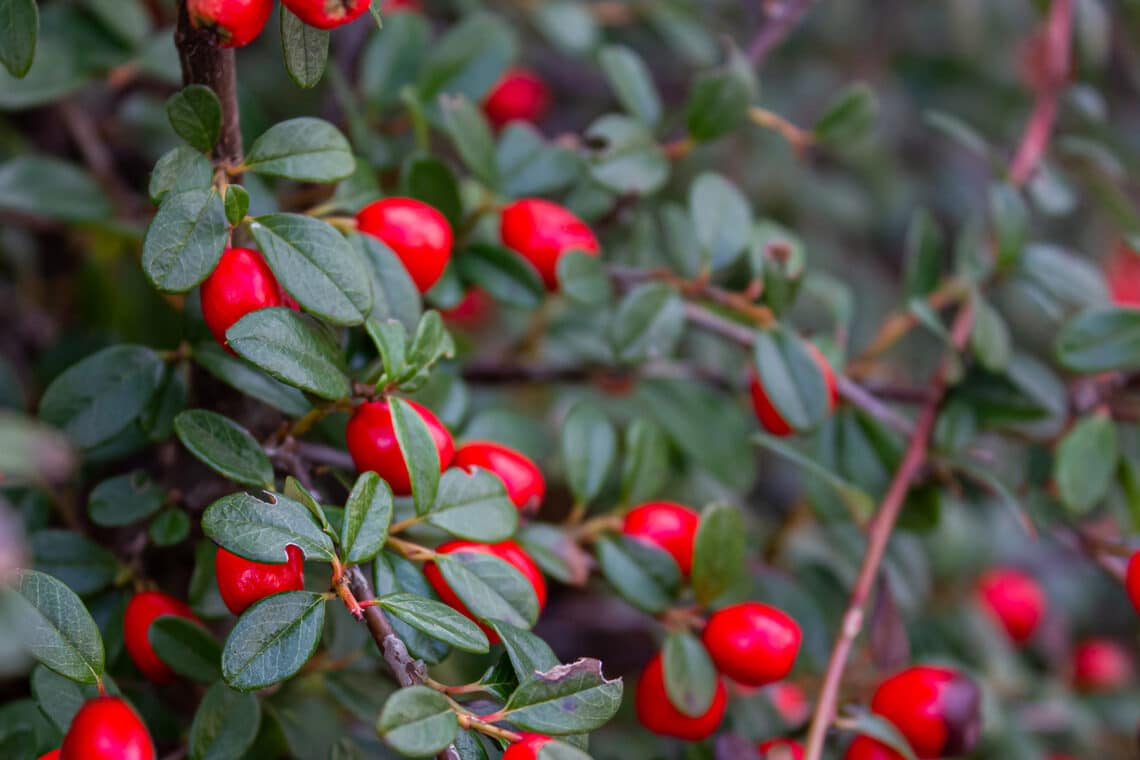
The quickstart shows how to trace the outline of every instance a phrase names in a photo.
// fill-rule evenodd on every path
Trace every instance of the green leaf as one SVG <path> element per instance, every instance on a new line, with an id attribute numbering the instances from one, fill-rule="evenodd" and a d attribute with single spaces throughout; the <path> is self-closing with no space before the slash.
<path id="1" fill-rule="evenodd" d="M 22 642 L 30 654 L 44 665 L 57 673 L 80 683 L 95 683 L 102 674 L 104 666 L 104 652 L 102 639 L 98 628 L 78 596 L 60 581 L 47 574 L 31 570 L 16 570 L 13 586 L 2 588 L 8 613 L 18 624 Z"/>
<path id="2" fill-rule="evenodd" d="M 813 130 L 817 140 L 823 143 L 840 146 L 856 142 L 864 138 L 874 129 L 878 116 L 878 103 L 876 95 L 866 82 L 855 82 L 842 91 L 825 110 L 823 116 L 817 121 Z"/>
<path id="3" fill-rule="evenodd" d="M 397 555 L 387 552 L 381 552 L 373 562 L 373 585 L 375 593 L 379 596 L 386 596 L 394 593 L 407 592 L 426 599 L 437 600 L 436 594 L 425 578 L 418 565 Z M 450 651 L 449 647 L 441 641 L 430 637 L 393 616 L 386 614 L 398 636 L 404 641 L 412 655 L 431 663 L 437 663 L 444 659 Z"/>
<path id="4" fill-rule="evenodd" d="M 518 45 L 513 29 L 496 16 L 478 11 L 466 15 L 461 22 L 451 27 L 443 37 L 428 45 L 428 57 L 418 77 L 417 85 L 423 102 L 433 102 L 437 95 L 444 92 L 463 95 L 473 102 L 479 102 L 497 81 L 517 54 Z"/>
<path id="5" fill-rule="evenodd" d="M 308 89 L 316 86 L 323 76 L 328 56 L 330 34 L 328 30 L 318 29 L 302 22 L 299 18 L 283 5 L 280 14 L 280 30 L 283 58 L 287 73 L 297 86 Z"/>
<path id="6" fill-rule="evenodd" d="M 407 330 L 414 330 L 420 318 L 422 306 L 420 293 L 401 261 L 385 244 L 369 235 L 352 235 L 349 241 L 362 255 L 368 269 L 373 297 L 373 308 L 370 316 L 376 320 L 395 319 L 402 323 Z"/>
<path id="7" fill-rule="evenodd" d="M 692 585 L 697 601 L 706 606 L 729 590 L 744 573 L 746 550 L 745 541 L 748 534 L 741 511 L 735 507 L 724 504 L 713 504 L 703 509 L 695 540 L 692 571 Z"/>
<path id="8" fill-rule="evenodd" d="M 639 417 L 633 420 L 625 430 L 624 439 L 624 456 L 621 477 L 621 504 L 637 504 L 646 501 L 658 493 L 669 476 L 669 449 L 667 436 L 662 428 L 651 420 Z"/>
<path id="9" fill-rule="evenodd" d="M 66 222 L 90 222 L 103 223 L 114 214 L 105 192 L 87 172 L 65 161 L 38 155 L 21 155 L 0 164 L 0 211 L 9 211 L 41 218 L 55 219 Z"/>
<path id="10" fill-rule="evenodd" d="M 667 695 L 671 705 L 687 716 L 697 718 L 707 713 L 712 704 L 719 678 L 710 656 L 703 643 L 688 631 L 674 631 L 667 636 L 662 651 L 664 678 Z"/>
<path id="11" fill-rule="evenodd" d="M 942 260 L 945 246 L 944 236 L 929 211 L 920 208 L 912 216 L 907 230 L 906 245 L 906 272 L 904 278 L 906 295 L 911 298 L 925 296 L 936 288 L 941 277 Z"/>
<path id="12" fill-rule="evenodd" d="M 554 46 L 567 53 L 574 55 L 584 55 L 594 48 L 601 33 L 599 23 L 590 8 L 572 0 L 553 0 L 529 8 L 532 21 Z"/>
<path id="13" fill-rule="evenodd" d="M 475 623 L 445 604 L 410 593 L 397 593 L 379 597 L 380 605 L 387 612 L 416 629 L 432 637 L 464 651 L 480 653 L 489 651 L 489 644 L 486 636 Z"/>
<path id="14" fill-rule="evenodd" d="M 618 359 L 624 363 L 633 363 L 666 357 L 673 352 L 682 335 L 685 325 L 684 302 L 672 287 L 662 282 L 649 282 L 638 286 L 625 295 L 619 303 L 609 327 L 609 338 Z"/>
<path id="15" fill-rule="evenodd" d="M 970 337 L 971 349 L 983 367 L 994 372 L 1002 372 L 1008 365 L 1012 353 L 1011 337 L 1005 321 L 995 308 L 981 297 L 977 295 L 974 299 L 974 321 Z"/>
<path id="16" fill-rule="evenodd" d="M 58 674 L 42 665 L 36 665 L 31 674 L 30 681 L 31 692 L 44 715 L 61 734 L 66 734 L 75 715 L 88 700 L 98 697 L 98 689 L 92 684 L 81 684 Z"/>
<path id="17" fill-rule="evenodd" d="M 851 730 L 855 733 L 870 737 L 892 749 L 904 760 L 916 760 L 916 756 L 907 740 L 892 723 L 885 718 L 860 707 L 850 706 L 847 711 L 851 714 Z"/>
<path id="18" fill-rule="evenodd" d="M 240 224 L 245 218 L 248 212 L 250 204 L 250 196 L 243 186 L 234 184 L 227 187 L 224 202 L 224 206 L 227 219 L 231 225 Z"/>
<path id="19" fill-rule="evenodd" d="M 203 85 L 192 84 L 177 92 L 166 101 L 166 112 L 170 123 L 176 134 L 198 151 L 205 153 L 212 151 L 220 135 L 222 124 L 222 112 L 221 105 L 213 90 Z"/>
<path id="20" fill-rule="evenodd" d="M 401 189 L 404 195 L 420 200 L 437 209 L 445 216 L 454 230 L 462 223 L 463 206 L 458 183 L 450 168 L 444 161 L 432 156 L 412 155 L 405 161 L 401 173 Z"/>
<path id="21" fill-rule="evenodd" d="M 359 563 L 373 559 L 382 549 L 387 538 L 394 508 L 393 496 L 389 487 L 375 472 L 365 472 L 359 476 L 347 500 L 340 538 L 341 548 L 347 563 Z"/>
<path id="22" fill-rule="evenodd" d="M 1118 460 L 1118 446 L 1115 426 L 1109 416 L 1095 415 L 1079 420 L 1063 437 L 1056 448 L 1053 473 L 1061 500 L 1072 513 L 1082 515 L 1093 509 L 1106 495 L 1112 483 Z"/>
<path id="23" fill-rule="evenodd" d="M 415 80 L 425 56 L 432 49 L 431 28 L 425 15 L 417 13 L 397 13 L 386 19 L 386 30 L 381 34 L 373 34 L 361 57 L 359 69 L 360 88 L 373 106 L 380 107 L 390 105 L 398 100 L 400 91 Z"/>
<path id="24" fill-rule="evenodd" d="M 453 358 L 455 351 L 454 341 L 446 328 L 439 311 L 429 310 L 423 314 L 417 326 L 407 354 L 408 363 L 418 371 L 430 368 L 443 358 Z"/>
<path id="25" fill-rule="evenodd" d="M 427 522 L 455 536 L 479 542 L 494 543 L 506 540 L 514 534 L 518 524 L 518 511 L 508 497 L 502 482 L 497 476 L 486 470 L 478 469 L 470 473 L 460 469 L 449 469 L 442 476 L 435 502 L 426 516 Z"/>
<path id="26" fill-rule="evenodd" d="M 713 270 L 719 270 L 733 263 L 745 252 L 751 241 L 752 213 L 747 201 L 736 186 L 718 174 L 707 172 L 700 175 L 690 188 L 689 207 L 697 240 L 704 256 Z"/>
<path id="27" fill-rule="evenodd" d="M 148 535 L 153 543 L 158 546 L 169 546 L 179 543 L 188 536 L 190 528 L 190 521 L 188 516 L 178 508 L 171 507 L 160 512 L 151 523 L 148 528 Z"/>
<path id="28" fill-rule="evenodd" d="M 253 487 L 273 486 L 274 478 L 273 467 L 258 441 L 243 427 L 223 415 L 205 409 L 194 409 L 182 412 L 175 418 L 174 425 L 178 438 L 191 454 L 215 471 L 234 482 Z"/>
<path id="29" fill-rule="evenodd" d="M 190 728 L 189 745 L 189 760 L 227 760 L 246 756 L 258 733 L 261 721 L 260 701 L 255 695 L 236 691 L 219 681 L 208 690 L 199 705 Z"/>
<path id="30" fill-rule="evenodd" d="M 180 145 L 162 156 L 154 166 L 148 188 L 148 194 L 153 203 L 159 204 L 168 197 L 189 191 L 210 192 L 213 180 L 213 167 L 211 161 L 201 153 L 186 145 Z"/>
<path id="31" fill-rule="evenodd" d="M 637 53 L 624 45 L 606 45 L 599 51 L 598 60 L 601 67 L 620 104 L 630 114 L 651 127 L 657 124 L 662 114 L 662 104 L 648 67 Z"/>
<path id="32" fill-rule="evenodd" d="M 669 177 L 670 164 L 663 150 L 646 127 L 640 122 L 630 117 L 612 114 L 600 117 L 586 130 L 585 139 L 591 150 L 588 159 L 590 174 L 602 187 L 617 193 L 629 193 L 645 196 L 650 195 L 663 187 Z"/>
<path id="33" fill-rule="evenodd" d="M 514 120 L 501 130 L 496 152 L 497 174 L 501 193 L 508 197 L 515 198 L 546 194 L 567 187 L 579 176 L 582 165 L 580 157 L 572 150 L 565 146 L 550 142 L 530 123 Z"/>
<path id="34" fill-rule="evenodd" d="M 842 478 L 827 467 L 793 447 L 785 439 L 759 432 L 752 437 L 753 442 L 787 459 L 833 488 L 855 515 L 865 518 L 874 513 L 874 502 L 867 493 L 854 484 Z"/>
<path id="35" fill-rule="evenodd" d="M 675 593 L 680 581 L 680 571 L 675 562 L 669 554 L 655 547 L 624 536 L 613 537 L 605 536 L 596 543 L 595 548 L 602 573 L 622 598 L 635 607 L 651 614 L 662 612 L 673 604 Z"/>
<path id="36" fill-rule="evenodd" d="M 491 128 L 482 110 L 462 96 L 444 96 L 441 101 L 444 126 L 464 164 L 476 177 L 489 186 L 496 187 L 498 182 L 498 169 L 496 160 L 495 143 Z"/>
<path id="37" fill-rule="evenodd" d="M 301 417 L 312 408 L 302 392 L 279 381 L 229 353 L 212 341 L 196 344 L 193 348 L 192 358 L 210 374 L 239 391 L 293 417 Z"/>
<path id="38" fill-rule="evenodd" d="M 127 525 L 145 518 L 157 511 L 163 504 L 166 494 L 164 490 L 153 481 L 145 471 L 135 470 L 102 481 L 92 490 L 88 498 L 88 512 L 93 522 L 102 526 L 116 526 Z"/>
<path id="39" fill-rule="evenodd" d="M 556 266 L 557 279 L 560 293 L 583 306 L 601 306 L 609 303 L 613 295 L 613 290 L 603 262 L 599 256 L 589 254 L 583 251 L 571 250 L 560 256 Z"/>
<path id="40" fill-rule="evenodd" d="M 557 666 L 559 662 L 555 654 L 542 638 L 532 633 L 499 620 L 489 620 L 488 623 L 501 639 L 518 682 L 524 681 L 532 677 L 536 672 L 545 671 Z"/>
<path id="41" fill-rule="evenodd" d="M 148 229 L 143 242 L 142 264 L 146 276 L 155 288 L 161 291 L 179 293 L 187 291 L 199 284 L 214 270 L 226 246 L 228 225 L 222 200 L 214 189 L 206 190 L 191 190 L 176 194 L 168 193 Z"/>
<path id="42" fill-rule="evenodd" d="M 599 495 L 613 466 L 617 451 L 617 435 L 611 422 L 597 407 L 585 402 L 578 402 L 568 413 L 563 423 L 561 433 L 561 452 L 567 482 L 577 503 L 587 504 Z"/>
<path id="43" fill-rule="evenodd" d="M 1029 233 L 1029 212 L 1021 195 L 1014 187 L 1004 183 L 993 185 L 990 189 L 990 208 L 997 235 L 999 266 L 1006 267 L 1013 265 L 1019 260 Z"/>
<path id="44" fill-rule="evenodd" d="M 457 551 L 450 554 L 438 555 L 435 560 L 446 582 L 473 615 L 479 618 L 502 620 L 519 628 L 529 628 L 537 620 L 539 609 L 534 589 L 526 578 L 513 566 L 500 558 L 480 552 Z"/>
<path id="45" fill-rule="evenodd" d="M 173 615 L 157 617 L 147 630 L 147 637 L 157 656 L 180 676 L 200 683 L 209 684 L 221 678 L 221 647 L 209 632 L 197 622 Z"/>
<path id="46" fill-rule="evenodd" d="M 229 551 L 250 560 L 271 563 L 281 563 L 287 560 L 286 546 L 296 544 L 309 559 L 331 561 L 335 556 L 332 540 L 315 522 L 308 508 L 302 503 L 283 495 L 267 494 L 269 501 L 264 501 L 250 494 L 242 492 L 228 495 L 212 503 L 202 515 L 202 527 L 204 534 Z"/>
<path id="47" fill-rule="evenodd" d="M 753 93 L 752 85 L 737 67 L 726 67 L 702 75 L 694 82 L 686 107 L 686 123 L 690 138 L 700 142 L 711 141 L 734 131 L 745 122 Z"/>
<path id="48" fill-rule="evenodd" d="M 377 721 L 377 731 L 393 749 L 408 757 L 428 757 L 443 751 L 454 741 L 458 731 L 458 718 L 444 695 L 426 686 L 411 686 L 398 691 L 389 698 Z"/>
<path id="49" fill-rule="evenodd" d="M 389 401 L 393 425 L 399 446 L 409 473 L 416 512 L 421 515 L 429 511 L 435 500 L 440 480 L 441 467 L 439 453 L 427 424 L 415 408 L 405 400 L 393 397 Z"/>
<path id="50" fill-rule="evenodd" d="M 250 225 L 250 230 L 274 273 L 288 292 L 308 311 L 334 324 L 353 325 L 362 323 L 372 309 L 372 292 L 366 267 L 354 248 L 337 230 L 322 221 L 300 214 L 272 214 L 255 218 Z"/>
<path id="51" fill-rule="evenodd" d="M 390 319 L 382 322 L 374 319 L 369 319 L 365 325 L 366 330 L 378 350 L 383 369 L 383 375 L 382 380 L 393 381 L 406 375 L 407 371 L 407 332 L 405 328 L 400 322 Z"/>
<path id="52" fill-rule="evenodd" d="M 65 583 L 77 594 L 87 595 L 103 589 L 112 583 L 119 571 L 119 563 L 110 551 L 79 533 L 65 530 L 43 530 L 33 533 L 29 540 L 29 546 L 35 559 L 35 564 L 38 569 Z"/>
<path id="53" fill-rule="evenodd" d="M 89 449 L 110 439 L 131 425 L 141 414 L 158 388 L 164 366 L 160 357 L 151 349 L 132 345 L 120 344 L 95 353 L 65 370 L 47 388 L 40 402 L 40 417 L 60 429 L 78 446 Z"/>
<path id="54" fill-rule="evenodd" d="M 1095 373 L 1116 370 L 1134 371 L 1140 368 L 1140 310 L 1128 308 L 1095 308 L 1084 311 L 1067 321 L 1060 330 L 1056 340 L 1056 353 L 1058 361 L 1069 370 L 1085 373 Z"/>
<path id="55" fill-rule="evenodd" d="M 245 159 L 244 167 L 251 172 L 309 182 L 333 182 L 351 176 L 355 169 L 355 159 L 348 141 L 336 127 L 326 121 L 311 117 L 300 117 L 277 123 L 255 140 Z"/>
<path id="56" fill-rule="evenodd" d="M 284 306 L 258 310 L 248 314 L 227 330 L 227 343 L 235 352 L 283 382 L 326 399 L 338 399 L 347 396 L 351 390 L 349 380 L 341 368 L 337 349 L 325 335 L 317 333 L 303 317 Z"/>
<path id="57" fill-rule="evenodd" d="M 22 78 L 27 74 L 34 60 L 39 22 L 37 6 L 35 0 L 0 0 L 0 62 L 13 77 Z"/>
<path id="58" fill-rule="evenodd" d="M 584 658 L 568 665 L 560 665 L 535 674 L 521 683 L 503 709 L 511 722 L 527 730 L 556 735 L 562 735 L 588 732 L 600 727 L 612 718 L 620 706 L 623 687 L 621 679 L 605 679 L 600 661 Z"/>
<path id="59" fill-rule="evenodd" d="M 222 670 L 227 684 L 240 691 L 250 691 L 263 688 L 284 680 L 298 672 L 312 655 L 320 641 L 324 623 L 326 601 L 323 594 L 303 591 L 287 591 L 267 597 L 257 602 L 242 615 L 228 637 L 222 655 Z"/>
<path id="60" fill-rule="evenodd" d="M 524 309 L 535 309 L 543 302 L 546 292 L 540 275 L 532 265 L 515 252 L 502 246 L 483 243 L 476 243 L 463 250 L 455 261 L 458 270 L 464 281 L 482 288 L 496 300 L 502 303 Z"/>
<path id="61" fill-rule="evenodd" d="M 811 430 L 826 418 L 829 408 L 828 392 L 822 372 L 814 357 L 809 352 L 803 339 L 780 324 L 772 329 L 756 331 L 754 350 L 754 361 L 757 375 L 766 395 L 782 418 L 794 431 Z"/>

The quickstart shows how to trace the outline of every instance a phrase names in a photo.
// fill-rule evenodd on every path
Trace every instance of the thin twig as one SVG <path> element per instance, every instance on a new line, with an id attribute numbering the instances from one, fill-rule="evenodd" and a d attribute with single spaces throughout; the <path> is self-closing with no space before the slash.
<path id="1" fill-rule="evenodd" d="M 119 212 L 132 217 L 139 209 L 138 200 L 122 180 L 115 166 L 113 157 L 99 134 L 96 126 L 90 116 L 84 109 L 68 98 L 61 101 L 57 107 L 63 122 L 85 163 Z"/>
<path id="2" fill-rule="evenodd" d="M 370 606 L 363 609 L 364 620 L 372 637 L 398 683 L 402 687 L 424 684 L 427 677 L 426 668 L 422 662 L 411 657 L 404 643 L 395 632 L 391 625 L 378 606 Z M 346 569 L 349 587 L 354 597 L 359 600 L 369 600 L 375 598 L 372 587 L 358 566 L 353 565 Z M 437 756 L 438 760 L 460 760 L 459 754 L 453 744 Z"/>
<path id="3" fill-rule="evenodd" d="M 1035 105 L 1010 168 L 1009 179 L 1016 186 L 1022 186 L 1033 174 L 1048 146 L 1058 111 L 1060 94 L 1068 78 L 1070 65 L 1073 16 L 1073 0 L 1054 0 L 1041 40 L 1039 70 L 1035 71 L 1037 96 Z"/>
<path id="4" fill-rule="evenodd" d="M 805 754 L 806 760 L 819 760 L 822 754 L 827 731 L 836 715 L 839 692 L 846 664 L 855 641 L 863 627 L 864 609 L 874 585 L 884 553 L 912 482 L 922 469 L 941 403 L 947 387 L 947 379 L 952 363 L 948 354 L 941 363 L 932 381 L 932 395 L 920 412 L 904 457 L 869 528 L 867 549 L 831 654 L 809 731 Z M 957 348 L 965 344 L 972 325 L 972 308 L 968 302 L 960 308 L 952 329 L 952 341 Z"/>
<path id="5" fill-rule="evenodd" d="M 747 52 L 748 57 L 754 66 L 759 67 L 771 52 L 789 36 L 812 5 L 814 0 L 771 0 L 768 4 L 767 19 L 751 42 Z"/>

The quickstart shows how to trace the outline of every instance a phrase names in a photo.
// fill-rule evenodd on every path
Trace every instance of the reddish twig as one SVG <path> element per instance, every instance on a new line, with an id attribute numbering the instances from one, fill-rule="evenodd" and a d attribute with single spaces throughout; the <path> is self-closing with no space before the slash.
<path id="1" fill-rule="evenodd" d="M 1054 0 L 1042 36 L 1037 42 L 1039 49 L 1036 53 L 1037 59 L 1030 63 L 1037 65 L 1032 74 L 1037 95 L 1036 102 L 1009 170 L 1009 179 L 1016 187 L 1026 183 L 1037 167 L 1048 146 L 1058 111 L 1060 94 L 1068 78 L 1070 65 L 1073 16 L 1073 0 Z"/>
<path id="2" fill-rule="evenodd" d="M 748 57 L 754 66 L 760 66 L 770 53 L 789 36 L 812 5 L 814 0 L 770 0 L 766 4 L 768 8 L 766 13 L 767 19 L 751 42 L 747 52 Z"/>
<path id="3" fill-rule="evenodd" d="M 904 457 L 869 528 L 867 549 L 830 657 L 809 731 L 805 754 L 806 760 L 820 760 L 827 731 L 836 715 L 839 692 L 846 664 L 855 641 L 863 627 L 864 609 L 874 585 L 884 553 L 912 482 L 922 469 L 941 403 L 946 391 L 951 359 L 947 355 L 932 379 L 932 394 L 919 414 Z M 972 307 L 966 302 L 959 311 L 952 328 L 953 345 L 960 347 L 966 343 L 972 324 Z"/>

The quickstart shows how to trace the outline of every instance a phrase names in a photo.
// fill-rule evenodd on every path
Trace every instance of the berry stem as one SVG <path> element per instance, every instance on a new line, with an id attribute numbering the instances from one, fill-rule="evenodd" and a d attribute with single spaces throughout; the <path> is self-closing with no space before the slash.
<path id="1" fill-rule="evenodd" d="M 749 119 L 758 126 L 775 132 L 782 136 L 801 156 L 814 144 L 815 139 L 812 133 L 797 126 L 778 114 L 758 106 L 753 106 L 749 111 Z"/>
<path id="2" fill-rule="evenodd" d="M 434 551 L 415 543 L 390 536 L 389 536 L 386 543 L 397 551 L 406 559 L 414 561 L 429 561 L 436 556 Z"/>

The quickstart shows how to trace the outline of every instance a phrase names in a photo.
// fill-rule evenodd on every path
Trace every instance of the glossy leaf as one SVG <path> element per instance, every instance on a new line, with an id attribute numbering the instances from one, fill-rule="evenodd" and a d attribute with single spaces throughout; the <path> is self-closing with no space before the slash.
<path id="1" fill-rule="evenodd" d="M 194 84 L 187 86 L 170 97 L 166 103 L 166 112 L 171 126 L 177 135 L 187 142 L 190 146 L 203 153 L 211 152 L 219 137 L 222 126 L 222 112 L 221 105 L 217 97 L 209 87 Z"/>
<path id="2" fill-rule="evenodd" d="M 80 683 L 95 683 L 103 673 L 104 653 L 102 638 L 90 614 L 77 596 L 60 581 L 47 574 L 31 570 L 17 570 L 12 587 L 4 589 L 9 614 L 15 614 L 26 650 L 44 665 L 57 673 Z"/>
<path id="3" fill-rule="evenodd" d="M 427 757 L 438 753 L 450 746 L 458 731 L 458 719 L 444 695 L 426 686 L 411 686 L 396 692 L 386 703 L 377 723 L 377 731 L 392 748 L 404 755 L 412 757 Z"/>
<path id="4" fill-rule="evenodd" d="M 514 567 L 498 557 L 476 552 L 455 552 L 437 556 L 435 560 L 446 582 L 470 611 L 479 618 L 502 620 L 519 628 L 529 628 L 538 617 L 538 604 L 534 589 L 522 574 Z"/>
<path id="5" fill-rule="evenodd" d="M 226 640 L 221 663 L 226 683 L 241 692 L 261 689 L 284 680 L 295 674 L 309 660 L 319 643 L 324 624 L 326 600 L 322 594 L 303 591 L 288 591 L 267 597 L 257 602 L 242 615 Z"/>
<path id="6" fill-rule="evenodd" d="M 486 470 L 478 469 L 471 473 L 455 468 L 443 473 L 435 502 L 426 516 L 427 522 L 455 536 L 479 542 L 494 543 L 508 539 L 513 535 L 518 524 L 518 511 L 508 497 L 502 482 L 497 476 Z"/>
<path id="7" fill-rule="evenodd" d="M 299 502 L 284 495 L 267 494 L 269 501 L 264 501 L 248 493 L 234 493 L 217 500 L 208 507 L 202 517 L 202 531 L 221 546 L 238 555 L 257 562 L 282 563 L 287 557 L 286 546 L 295 545 L 310 559 L 331 561 L 335 556 L 332 540 L 313 519 L 309 509 Z"/>
<path id="8" fill-rule="evenodd" d="M 330 34 L 327 30 L 317 29 L 304 23 L 286 7 L 282 5 L 280 13 L 280 30 L 283 58 L 286 70 L 290 77 L 297 86 L 303 88 L 311 88 L 316 86 L 323 76 L 328 56 Z"/>
<path id="9" fill-rule="evenodd" d="M 719 676 L 703 643 L 691 633 L 684 631 L 672 632 L 666 637 L 662 652 L 665 686 L 669 701 L 677 710 L 690 717 L 700 717 L 708 712 L 716 692 Z"/>
<path id="10" fill-rule="evenodd" d="M 247 430 L 223 415 L 204 409 L 184 411 L 175 418 L 174 425 L 178 438 L 190 453 L 212 469 L 233 481 L 252 487 L 273 486 L 273 466 L 258 442 Z"/>
<path id="11" fill-rule="evenodd" d="M 585 402 L 580 402 L 571 409 L 562 425 L 561 436 L 562 459 L 567 481 L 576 501 L 584 504 L 590 502 L 599 495 L 613 466 L 617 451 L 617 436 L 611 422 L 597 407 Z"/>
<path id="12" fill-rule="evenodd" d="M 326 336 L 317 332 L 307 321 L 290 309 L 279 307 L 259 310 L 246 315 L 227 331 L 227 344 L 238 354 L 282 382 L 326 399 L 337 399 L 348 395 L 350 391 L 349 381 L 340 366 L 336 348 Z"/>
<path id="13" fill-rule="evenodd" d="M 504 708 L 511 721 L 525 729 L 555 735 L 571 734 L 592 731 L 609 721 L 620 707 L 623 688 L 621 679 L 605 679 L 599 660 L 581 659 L 569 665 L 561 665 L 536 673 L 521 683 Z"/>
<path id="14" fill-rule="evenodd" d="M 392 397 L 389 401 L 394 430 L 410 476 L 413 497 L 417 514 L 424 514 L 430 510 L 435 501 L 440 481 L 440 463 L 439 452 L 425 421 L 407 401 Z"/>
<path id="15" fill-rule="evenodd" d="M 347 500 L 340 537 L 341 549 L 346 561 L 350 563 L 365 562 L 375 557 L 383 547 L 388 535 L 388 529 L 392 519 L 394 504 L 390 488 L 373 472 L 366 472 L 359 476 Z"/>
<path id="16" fill-rule="evenodd" d="M 443 603 L 408 593 L 397 593 L 380 597 L 380 605 L 388 613 L 427 635 L 465 651 L 480 653 L 487 652 L 489 645 L 485 634 L 470 620 Z"/>
<path id="17" fill-rule="evenodd" d="M 694 593 L 699 603 L 707 605 L 729 590 L 744 573 L 746 554 L 746 538 L 748 534 L 741 511 L 735 507 L 724 504 L 713 504 L 703 509 L 695 540 L 691 580 Z"/>
<path id="18" fill-rule="evenodd" d="M 350 176 L 355 168 L 355 159 L 348 141 L 336 127 L 323 120 L 310 117 L 300 117 L 277 123 L 254 141 L 245 158 L 244 168 L 253 172 L 300 181 L 317 182 L 332 182 Z"/>
<path id="19" fill-rule="evenodd" d="M 147 277 L 158 290 L 177 293 L 185 292 L 202 282 L 214 269 L 219 261 L 227 242 L 228 224 L 222 199 L 215 190 L 195 190 L 167 195 L 150 225 L 143 243 L 142 265 Z"/>

